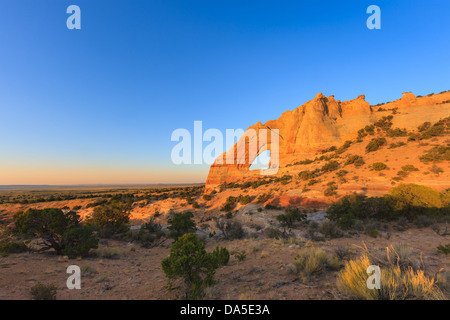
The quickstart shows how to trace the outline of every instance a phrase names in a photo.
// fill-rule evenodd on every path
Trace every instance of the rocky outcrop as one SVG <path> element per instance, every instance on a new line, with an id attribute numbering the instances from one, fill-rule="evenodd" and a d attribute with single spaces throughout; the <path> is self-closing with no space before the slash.
<path id="1" fill-rule="evenodd" d="M 359 129 L 374 122 L 380 116 L 380 112 L 375 112 L 362 94 L 354 100 L 340 102 L 332 96 L 327 97 L 320 93 L 313 99 L 295 109 L 284 112 L 278 119 L 268 121 L 263 125 L 260 121 L 248 128 L 246 132 L 234 146 L 217 158 L 210 168 L 205 190 L 209 191 L 221 184 L 242 180 L 247 178 L 260 176 L 260 172 L 249 169 L 254 160 L 262 151 L 269 150 L 274 153 L 272 139 L 278 140 L 279 150 L 279 166 L 282 167 L 299 160 L 311 157 L 317 152 L 333 146 L 339 147 L 347 140 L 355 138 Z M 416 98 L 413 93 L 404 93 L 401 99 L 386 104 L 381 107 L 391 109 L 396 108 L 400 109 L 409 106 L 423 106 L 433 104 L 438 104 L 450 99 L 450 91 L 437 95 Z M 257 143 L 257 153 L 251 153 L 249 143 Z M 260 132 L 268 132 L 267 140 L 261 139 Z M 237 150 L 242 150 L 243 146 L 247 152 L 238 154 Z M 275 162 L 271 160 L 271 166 L 276 166 Z"/>

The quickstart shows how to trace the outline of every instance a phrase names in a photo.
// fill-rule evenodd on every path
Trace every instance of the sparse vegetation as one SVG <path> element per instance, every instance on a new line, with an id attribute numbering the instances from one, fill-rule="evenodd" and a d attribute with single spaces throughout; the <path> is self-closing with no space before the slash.
<path id="1" fill-rule="evenodd" d="M 366 152 L 373 152 L 377 150 L 383 146 L 387 144 L 387 142 L 385 138 L 383 137 L 379 138 L 375 138 L 370 141 L 367 145 L 366 148 Z"/>
<path id="2" fill-rule="evenodd" d="M 368 277 L 366 272 L 368 267 L 375 264 L 365 255 L 355 260 L 351 260 L 346 263 L 344 269 L 338 274 L 337 286 L 339 290 L 353 298 L 368 300 L 404 300 L 408 299 L 431 300 L 439 300 L 444 299 L 444 295 L 435 283 L 433 279 L 427 277 L 422 270 L 415 271 L 410 267 L 404 270 L 397 265 L 385 266 L 380 274 L 381 278 L 380 284 L 381 288 L 378 290 L 371 290 L 367 287 L 366 282 Z"/>
<path id="3" fill-rule="evenodd" d="M 171 225 L 167 228 L 170 230 L 169 237 L 176 240 L 185 234 L 191 233 L 196 231 L 194 220 L 192 220 L 193 216 L 192 212 L 186 212 L 184 213 L 178 213 L 168 220 Z"/>
<path id="4" fill-rule="evenodd" d="M 387 169 L 387 165 L 385 163 L 379 162 L 377 162 L 372 164 L 372 169 L 376 171 L 381 171 Z"/>
<path id="5" fill-rule="evenodd" d="M 14 218 L 14 222 L 18 233 L 23 236 L 29 238 L 39 238 L 42 242 L 42 246 L 39 251 L 46 251 L 52 249 L 59 255 L 66 255 L 70 257 L 86 256 L 89 250 L 98 246 L 98 239 L 94 236 L 92 228 L 81 223 L 80 218 L 75 212 L 71 211 L 64 214 L 62 210 L 49 208 L 40 210 L 34 209 L 30 209 L 23 213 L 17 214 Z"/>
<path id="6" fill-rule="evenodd" d="M 32 287 L 31 286 L 30 292 L 33 300 L 56 300 L 56 295 L 57 291 L 56 286 L 52 285 L 46 285 L 39 282 L 37 284 Z"/>
<path id="7" fill-rule="evenodd" d="M 227 264 L 229 259 L 229 253 L 227 249 L 217 247 L 215 251 L 211 253 L 206 252 L 204 244 L 199 241 L 195 234 L 190 233 L 182 235 L 172 246 L 170 252 L 170 256 L 162 260 L 161 265 L 164 272 L 168 278 L 172 281 L 178 278 L 182 278 L 184 285 L 184 295 L 185 299 L 200 299 L 204 297 L 206 288 L 212 286 L 217 282 L 214 279 L 215 272 L 219 267 Z"/>

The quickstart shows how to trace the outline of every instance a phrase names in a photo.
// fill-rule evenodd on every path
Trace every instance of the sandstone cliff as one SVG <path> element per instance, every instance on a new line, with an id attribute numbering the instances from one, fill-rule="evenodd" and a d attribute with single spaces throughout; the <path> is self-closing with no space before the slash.
<path id="1" fill-rule="evenodd" d="M 260 129 L 272 130 L 277 129 L 279 134 L 279 167 L 281 168 L 295 161 L 308 158 L 315 153 L 333 146 L 341 146 L 345 141 L 356 138 L 358 130 L 377 121 L 380 117 L 384 115 L 383 110 L 396 110 L 398 114 L 393 121 L 396 127 L 409 129 L 414 128 L 425 121 L 433 122 L 450 114 L 449 106 L 450 92 L 444 92 L 440 94 L 418 97 L 411 93 L 404 93 L 401 99 L 378 106 L 370 106 L 363 95 L 349 101 L 340 101 L 331 96 L 327 97 L 320 93 L 312 100 L 305 103 L 294 110 L 284 112 L 278 119 L 268 121 L 264 124 L 258 122 L 247 129 L 246 133 L 251 129 L 255 130 L 257 139 Z M 245 133 L 238 142 L 229 150 L 220 156 L 211 167 L 206 183 L 206 192 L 221 184 L 237 181 L 249 177 L 261 175 L 259 171 L 249 170 L 250 166 L 255 158 L 263 151 L 272 149 L 271 139 L 269 134 L 267 141 L 258 141 L 258 146 L 256 154 L 249 153 L 249 139 L 245 139 Z M 237 147 L 246 145 L 245 159 L 238 159 Z M 231 155 L 234 160 L 231 164 L 225 159 Z"/>

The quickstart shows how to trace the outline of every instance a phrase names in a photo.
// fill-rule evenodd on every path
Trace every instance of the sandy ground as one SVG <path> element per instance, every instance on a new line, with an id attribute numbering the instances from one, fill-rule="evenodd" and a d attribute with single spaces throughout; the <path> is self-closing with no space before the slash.
<path id="1" fill-rule="evenodd" d="M 230 264 L 219 269 L 216 274 L 217 285 L 207 291 L 207 299 L 346 299 L 335 287 L 337 271 L 329 271 L 312 278 L 306 278 L 292 272 L 292 265 L 296 256 L 302 247 L 312 244 L 334 254 L 337 247 L 345 247 L 350 249 L 354 258 L 360 255 L 364 244 L 373 252 L 380 251 L 392 244 L 406 244 L 422 255 L 426 273 L 432 277 L 442 268 L 446 271 L 450 270 L 450 257 L 439 254 L 435 247 L 449 242 L 449 236 L 443 237 L 428 228 L 412 229 L 402 232 L 391 231 L 390 239 L 382 236 L 375 239 L 366 235 L 312 242 L 299 236 L 296 240 L 286 241 L 271 239 L 248 239 L 228 241 L 220 239 L 207 241 L 207 250 L 212 251 L 216 246 L 227 247 L 231 254 Z M 180 297 L 179 283 L 175 283 L 173 290 L 168 290 L 168 281 L 160 267 L 160 261 L 169 255 L 170 240 L 162 246 L 146 249 L 135 244 L 110 240 L 100 246 L 100 251 L 114 253 L 118 256 L 114 259 L 99 258 L 67 259 L 48 254 L 27 253 L 15 254 L 0 259 L 0 299 L 31 299 L 30 288 L 38 282 L 57 286 L 57 299 L 176 299 Z M 78 265 L 82 271 L 82 288 L 78 290 L 69 290 L 66 286 L 66 281 L 69 275 L 65 272 L 69 265 Z M 246 252 L 246 259 L 239 263 L 235 254 Z"/>

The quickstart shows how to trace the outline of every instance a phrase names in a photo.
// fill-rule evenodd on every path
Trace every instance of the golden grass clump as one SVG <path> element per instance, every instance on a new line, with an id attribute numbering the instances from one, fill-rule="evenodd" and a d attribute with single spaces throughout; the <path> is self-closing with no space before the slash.
<path id="1" fill-rule="evenodd" d="M 438 300 L 445 299 L 443 294 L 436 284 L 434 280 L 426 276 L 422 270 L 415 271 L 410 267 L 403 269 L 397 265 L 393 265 L 381 267 L 381 287 L 379 290 L 375 289 L 369 289 L 366 282 L 369 276 L 366 272 L 367 268 L 372 264 L 366 254 L 358 259 L 348 261 L 345 265 L 344 269 L 338 274 L 337 285 L 338 289 L 343 293 L 355 299 L 374 300 L 407 300 L 411 299 L 428 300 Z"/>
<path id="2" fill-rule="evenodd" d="M 302 248 L 300 252 L 295 259 L 297 269 L 304 272 L 306 276 L 310 276 L 315 275 L 322 273 L 325 269 L 333 270 L 337 270 L 340 266 L 340 262 L 338 258 L 332 255 L 321 248 L 317 248 L 313 246 Z"/>

